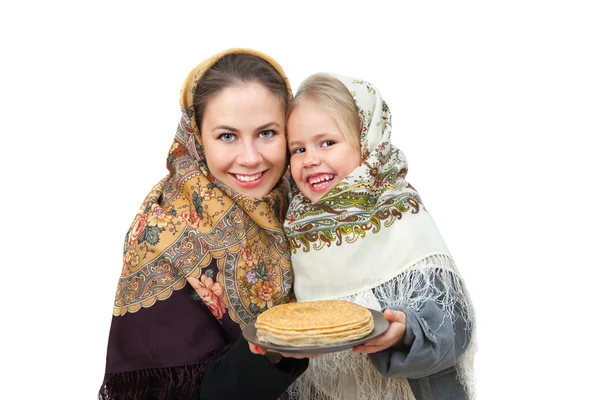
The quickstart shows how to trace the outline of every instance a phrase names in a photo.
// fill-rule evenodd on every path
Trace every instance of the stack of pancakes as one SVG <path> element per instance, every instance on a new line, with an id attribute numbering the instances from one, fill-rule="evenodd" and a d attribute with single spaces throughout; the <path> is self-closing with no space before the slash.
<path id="1" fill-rule="evenodd" d="M 374 327 L 373 317 L 370 311 L 366 308 L 351 302 L 342 300 L 324 300 L 318 301 L 291 303 L 279 305 L 259 315 L 255 324 L 257 337 L 260 342 L 273 344 L 286 347 L 324 347 L 348 342 L 360 339 L 370 334 Z"/>

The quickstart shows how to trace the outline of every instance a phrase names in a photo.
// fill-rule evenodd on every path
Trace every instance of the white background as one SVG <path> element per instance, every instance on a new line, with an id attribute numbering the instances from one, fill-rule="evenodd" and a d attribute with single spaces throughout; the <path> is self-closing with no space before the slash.
<path id="1" fill-rule="evenodd" d="M 471 291 L 478 313 L 479 352 L 476 360 L 479 399 L 596 399 L 599 346 L 597 291 L 600 265 L 599 242 L 598 137 L 600 133 L 600 12 L 595 2 L 567 1 L 342 2 L 209 2 L 123 2 L 4 2 L 0 7 L 0 91 L 2 256 L 0 398 L 93 399 L 102 379 L 114 292 L 121 269 L 121 250 L 125 232 L 147 192 L 166 172 L 165 161 L 179 118 L 178 92 L 188 71 L 209 55 L 230 47 L 252 47 L 268 53 L 283 65 L 295 90 L 302 79 L 319 70 L 365 78 L 377 86 L 393 112 L 393 139 L 410 161 L 408 179 L 420 192 L 457 261 Z"/>

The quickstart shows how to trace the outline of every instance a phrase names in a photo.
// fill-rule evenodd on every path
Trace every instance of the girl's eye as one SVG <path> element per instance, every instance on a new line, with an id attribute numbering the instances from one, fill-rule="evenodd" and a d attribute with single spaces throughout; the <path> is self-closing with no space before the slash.
<path id="1" fill-rule="evenodd" d="M 218 139 L 225 142 L 230 142 L 234 140 L 235 139 L 235 135 L 230 133 L 225 133 L 218 136 Z"/>
<path id="2" fill-rule="evenodd" d="M 328 147 L 334 145 L 335 143 L 334 141 L 328 140 L 329 141 L 325 141 L 322 143 L 322 147 Z"/>
<path id="3" fill-rule="evenodd" d="M 267 130 L 265 131 L 261 131 L 259 134 L 260 137 L 266 139 L 270 138 L 276 135 L 276 132 L 273 130 Z"/>
<path id="4" fill-rule="evenodd" d="M 305 148 L 301 147 L 297 147 L 299 148 L 296 148 L 292 150 L 291 149 L 291 154 L 299 154 L 304 152 L 305 150 Z"/>

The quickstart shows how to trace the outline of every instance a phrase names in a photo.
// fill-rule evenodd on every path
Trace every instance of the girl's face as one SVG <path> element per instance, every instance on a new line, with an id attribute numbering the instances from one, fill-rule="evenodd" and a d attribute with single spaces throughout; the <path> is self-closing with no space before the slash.
<path id="1" fill-rule="evenodd" d="M 313 103 L 309 101 L 299 105 L 289 116 L 287 125 L 288 137 L 288 145 L 291 155 L 290 161 L 292 177 L 303 194 L 313 203 L 319 200 L 322 196 L 350 174 L 361 162 L 360 151 L 354 147 L 347 141 L 333 118 Z"/>
<path id="2" fill-rule="evenodd" d="M 202 120 L 201 135 L 209 170 L 214 177 L 237 192 L 252 197 L 261 197 L 267 195 L 275 186 L 283 174 L 286 164 L 285 109 L 280 98 L 258 82 L 242 86 L 232 86 L 225 89 L 208 102 Z"/>

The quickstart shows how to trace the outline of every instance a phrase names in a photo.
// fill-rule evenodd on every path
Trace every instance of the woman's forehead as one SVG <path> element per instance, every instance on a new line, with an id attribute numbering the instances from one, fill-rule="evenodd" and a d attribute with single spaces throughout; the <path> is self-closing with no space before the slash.
<path id="1" fill-rule="evenodd" d="M 209 129 L 215 129 L 220 126 L 234 130 L 253 130 L 263 128 L 284 127 L 285 109 L 277 96 L 261 85 L 256 84 L 249 86 L 232 86 L 223 90 L 208 102 L 202 124 Z"/>

